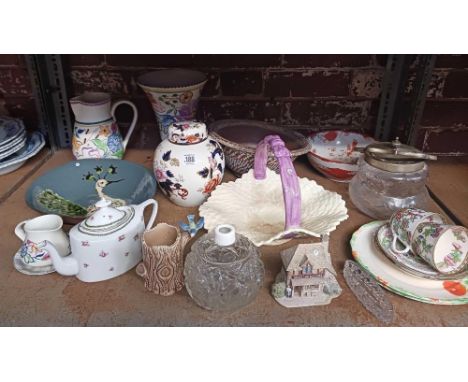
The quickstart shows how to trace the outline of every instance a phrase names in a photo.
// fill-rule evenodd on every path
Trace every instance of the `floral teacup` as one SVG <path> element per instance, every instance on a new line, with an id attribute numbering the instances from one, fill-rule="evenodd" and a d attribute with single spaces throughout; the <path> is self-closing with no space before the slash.
<path id="1" fill-rule="evenodd" d="M 418 255 L 435 268 L 439 272 L 445 274 L 457 273 L 463 271 L 468 263 L 468 231 L 465 227 L 459 226 L 445 225 L 434 223 L 421 223 L 416 229 L 413 235 L 411 247 L 414 253 Z"/>
<path id="2" fill-rule="evenodd" d="M 404 208 L 395 212 L 390 219 L 390 227 L 393 234 L 393 239 L 391 247 L 394 252 L 399 253 L 407 253 L 411 248 L 411 244 L 412 236 L 419 224 L 426 222 L 431 222 L 441 224 L 445 224 L 445 222 L 441 215 L 436 213 L 430 212 L 415 208 Z M 397 245 L 397 240 L 401 242 L 405 247 L 403 250 L 399 249 Z"/>

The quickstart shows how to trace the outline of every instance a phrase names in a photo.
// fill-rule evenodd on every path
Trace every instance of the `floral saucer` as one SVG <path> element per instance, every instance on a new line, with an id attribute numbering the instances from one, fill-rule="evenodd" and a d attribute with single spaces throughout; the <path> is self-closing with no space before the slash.
<path id="1" fill-rule="evenodd" d="M 434 269 L 420 257 L 416 255 L 411 251 L 404 253 L 396 253 L 391 249 L 391 245 L 393 238 L 393 234 L 388 223 L 381 226 L 376 233 L 375 239 L 379 246 L 387 257 L 403 270 L 408 272 L 415 276 L 437 280 L 449 280 L 454 278 L 459 278 L 468 275 L 468 271 L 454 275 L 452 274 L 448 275 L 439 273 Z M 398 249 L 403 249 L 403 246 L 397 242 L 397 246 L 402 246 Z"/>
<path id="2" fill-rule="evenodd" d="M 41 267 L 37 266 L 29 266 L 22 261 L 19 249 L 14 256 L 13 262 L 15 269 L 21 273 L 28 275 L 44 275 L 52 273 L 56 271 L 53 264 Z"/>
<path id="3" fill-rule="evenodd" d="M 468 276 L 464 277 L 454 277 L 450 280 L 435 280 L 414 276 L 398 268 L 380 249 L 375 239 L 375 235 L 382 225 L 388 223 L 384 221 L 374 221 L 360 227 L 353 235 L 350 242 L 354 259 L 372 275 L 380 285 L 393 292 L 407 298 L 426 303 L 445 305 L 455 305 L 468 304 Z"/>

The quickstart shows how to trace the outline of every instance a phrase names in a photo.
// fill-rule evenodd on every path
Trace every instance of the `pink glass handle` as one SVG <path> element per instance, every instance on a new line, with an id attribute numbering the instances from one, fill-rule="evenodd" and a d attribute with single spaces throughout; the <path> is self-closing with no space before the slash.
<path id="1" fill-rule="evenodd" d="M 279 164 L 280 175 L 282 183 L 283 195 L 285 210 L 285 230 L 292 228 L 299 227 L 301 220 L 301 196 L 298 178 L 291 160 L 291 155 L 282 139 L 277 135 L 268 135 L 258 144 L 255 155 L 254 170 L 254 178 L 260 180 L 265 179 L 266 173 L 268 154 L 268 146 L 270 146 Z"/>

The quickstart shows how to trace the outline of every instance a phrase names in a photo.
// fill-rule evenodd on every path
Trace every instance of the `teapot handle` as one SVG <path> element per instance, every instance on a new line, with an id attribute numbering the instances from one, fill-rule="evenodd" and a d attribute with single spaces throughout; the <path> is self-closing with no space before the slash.
<path id="1" fill-rule="evenodd" d="M 149 199 L 145 201 L 138 205 L 138 208 L 141 209 L 141 214 L 143 214 L 144 209 L 149 205 L 153 205 L 152 212 L 149 220 L 145 227 L 145 231 L 146 230 L 150 229 L 153 225 L 154 221 L 155 221 L 158 210 L 158 204 L 156 200 L 152 199 Z"/>
<path id="2" fill-rule="evenodd" d="M 133 118 L 127 133 L 125 137 L 122 142 L 123 147 L 125 151 L 125 149 L 136 125 L 138 117 L 138 111 L 134 103 L 131 102 L 126 100 L 121 100 L 114 103 L 111 108 L 111 114 L 114 120 L 115 120 L 115 111 L 117 107 L 123 104 L 127 104 L 128 105 L 132 108 L 133 112 Z"/>

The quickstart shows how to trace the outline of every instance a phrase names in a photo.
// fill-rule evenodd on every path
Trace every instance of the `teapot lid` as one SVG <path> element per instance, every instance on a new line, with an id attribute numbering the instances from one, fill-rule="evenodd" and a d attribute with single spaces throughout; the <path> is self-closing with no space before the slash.
<path id="1" fill-rule="evenodd" d="M 78 225 L 78 229 L 81 233 L 97 236 L 101 236 L 108 235 L 117 231 L 124 227 L 131 221 L 135 214 L 134 208 L 130 206 L 120 209 L 112 207 L 112 201 L 103 198 L 94 205 L 97 209 L 94 213 Z"/>
<path id="2" fill-rule="evenodd" d="M 402 172 L 406 173 L 411 172 L 418 171 L 424 168 L 425 160 L 436 160 L 437 156 L 426 154 L 415 148 L 401 143 L 398 138 L 391 142 L 379 142 L 368 145 L 364 151 L 366 162 L 374 167 L 391 172 Z"/>

